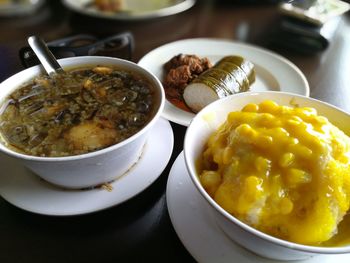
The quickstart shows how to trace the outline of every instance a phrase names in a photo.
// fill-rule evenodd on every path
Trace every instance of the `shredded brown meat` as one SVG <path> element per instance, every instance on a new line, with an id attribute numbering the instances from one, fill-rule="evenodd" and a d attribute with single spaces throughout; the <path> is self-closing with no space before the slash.
<path id="1" fill-rule="evenodd" d="M 182 99 L 182 94 L 185 87 L 195 78 L 203 72 L 213 66 L 207 58 L 200 58 L 195 55 L 189 55 L 179 54 L 174 57 L 164 64 L 164 68 L 166 72 L 163 84 L 164 84 L 167 97 L 172 98 Z"/>
<path id="2" fill-rule="evenodd" d="M 196 74 L 200 74 L 204 71 L 212 66 L 210 62 L 207 58 L 202 58 L 202 59 L 195 55 L 188 55 L 180 54 L 174 57 L 165 64 L 164 67 L 167 72 L 171 69 L 177 68 L 177 67 L 185 65 L 189 66 L 191 72 Z"/>
<path id="3" fill-rule="evenodd" d="M 174 68 L 170 69 L 170 70 L 166 76 L 165 81 L 167 87 L 183 90 L 186 85 L 192 80 L 192 73 L 189 66 L 187 65 L 183 65 L 176 68 Z"/>

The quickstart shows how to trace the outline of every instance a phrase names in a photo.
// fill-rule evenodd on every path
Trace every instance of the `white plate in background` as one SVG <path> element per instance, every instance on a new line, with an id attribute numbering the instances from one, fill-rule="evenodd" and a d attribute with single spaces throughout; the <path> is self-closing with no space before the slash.
<path id="1" fill-rule="evenodd" d="M 196 0 L 124 0 L 125 4 L 129 9 L 121 12 L 108 12 L 102 11 L 90 5 L 94 0 L 63 0 L 63 4 L 68 8 L 82 14 L 95 17 L 102 18 L 118 20 L 138 20 L 147 19 L 166 16 L 173 15 L 184 11 L 190 8 L 195 4 Z"/>
<path id="2" fill-rule="evenodd" d="M 0 16 L 6 17 L 15 16 L 19 16 L 23 15 L 23 16 L 32 14 L 35 12 L 44 5 L 45 1 L 43 0 L 36 0 L 16 1 L 6 0 L 4 1 L 0 1 Z"/>
<path id="3" fill-rule="evenodd" d="M 163 65 L 173 57 L 179 54 L 193 54 L 202 57 L 207 57 L 213 64 L 223 57 L 229 55 L 236 55 L 241 56 L 254 63 L 256 74 L 256 81 L 251 87 L 251 91 L 264 91 L 269 90 L 289 92 L 305 96 L 309 96 L 309 85 L 307 79 L 298 67 L 288 60 L 281 56 L 264 49 L 252 45 L 226 40 L 201 38 L 191 39 L 181 40 L 166 44 L 155 49 L 144 56 L 137 64 L 149 70 L 162 81 L 164 77 Z M 165 118 L 181 125 L 188 126 L 195 114 L 187 112 L 178 108 L 166 100 L 163 115 Z"/>

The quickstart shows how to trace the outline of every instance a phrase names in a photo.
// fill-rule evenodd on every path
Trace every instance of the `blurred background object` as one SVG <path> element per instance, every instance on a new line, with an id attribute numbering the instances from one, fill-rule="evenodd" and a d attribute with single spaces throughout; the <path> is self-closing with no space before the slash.
<path id="1" fill-rule="evenodd" d="M 317 26 L 321 26 L 335 17 L 341 15 L 346 12 L 350 9 L 350 5 L 344 1 L 336 0 L 293 0 L 280 4 L 280 11 L 284 14 L 288 16 L 296 18 L 309 23 L 313 24 Z"/>
<path id="2" fill-rule="evenodd" d="M 279 5 L 279 11 L 281 15 L 280 21 L 276 25 L 268 37 L 269 45 L 277 46 L 284 48 L 306 54 L 313 54 L 325 50 L 330 44 L 341 20 L 341 15 L 348 11 L 350 9 L 350 5 L 344 1 L 336 0 L 296 0 L 292 1 L 284 2 Z"/>
<path id="3" fill-rule="evenodd" d="M 62 0 L 63 4 L 68 8 L 73 10 L 79 13 L 96 17 L 109 19 L 122 20 L 137 20 L 154 18 L 172 15 L 182 12 L 192 7 L 196 2 L 196 0 L 150 0 L 146 1 L 140 0 L 83 0 L 79 1 L 73 0 Z"/>
<path id="4" fill-rule="evenodd" d="M 103 39 L 99 39 L 93 35 L 83 34 L 76 35 L 53 41 L 47 43 L 48 47 L 57 59 L 78 56 L 105 56 L 114 57 L 131 60 L 134 47 L 134 40 L 133 35 L 129 32 L 124 32 Z M 19 54 L 22 64 L 25 68 L 40 64 L 39 60 L 30 47 L 27 46 L 20 49 Z"/>
<path id="5" fill-rule="evenodd" d="M 44 3 L 46 1 L 42 0 L 0 0 L 0 16 L 14 16 L 29 15 L 33 13 L 39 9 Z"/>
<path id="6" fill-rule="evenodd" d="M 230 4 L 235 5 L 233 4 L 248 5 L 261 5 L 272 4 L 276 4 L 281 2 L 284 0 L 217 0 L 218 2 L 226 4 Z"/>

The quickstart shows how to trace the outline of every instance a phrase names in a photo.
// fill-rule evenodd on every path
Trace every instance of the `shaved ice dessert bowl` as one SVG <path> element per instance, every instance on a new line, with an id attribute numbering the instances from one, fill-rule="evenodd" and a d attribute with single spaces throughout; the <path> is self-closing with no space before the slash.
<path id="1" fill-rule="evenodd" d="M 336 228 L 326 233 L 327 224 L 322 226 L 322 218 L 315 221 L 314 229 L 311 222 L 305 229 L 311 231 L 303 233 L 304 221 L 300 221 L 300 230 L 298 225 L 293 225 L 287 214 L 291 214 L 308 201 L 307 196 L 312 194 L 313 188 L 297 198 L 282 194 L 280 207 L 269 215 L 265 211 L 273 211 L 272 206 L 268 207 L 269 200 L 273 200 L 272 193 L 259 200 L 259 196 L 264 196 L 264 185 L 260 182 L 261 178 L 254 174 L 256 164 L 271 164 L 265 161 L 267 154 L 263 155 L 264 158 L 256 158 L 255 162 L 244 162 L 249 159 L 252 154 L 251 148 L 244 148 L 246 141 L 242 142 L 236 141 L 242 134 L 248 136 L 243 138 L 259 137 L 264 138 L 253 143 L 261 143 L 263 150 L 261 152 L 274 156 L 274 149 L 278 150 L 275 155 L 280 159 L 279 165 L 284 166 L 289 163 L 280 160 L 287 155 L 279 153 L 285 149 L 272 144 L 267 135 L 270 130 L 265 127 L 252 131 L 253 124 L 259 122 L 252 117 L 251 127 L 246 124 L 234 126 L 240 117 L 234 112 L 247 111 L 241 116 L 247 116 L 251 113 L 270 106 L 283 115 L 285 110 L 275 105 L 286 106 L 294 109 L 305 108 L 306 115 L 313 115 L 316 109 L 318 116 L 318 122 L 326 122 L 326 118 L 335 126 L 349 134 L 347 124 L 350 120 L 349 114 L 331 105 L 315 99 L 289 93 L 268 91 L 266 92 L 250 92 L 233 95 L 212 103 L 199 112 L 192 121 L 186 133 L 184 144 L 184 153 L 187 170 L 196 188 L 205 202 L 209 204 L 209 208 L 223 232 L 235 242 L 250 251 L 263 257 L 278 260 L 300 260 L 309 258 L 317 255 L 350 253 L 350 244 L 346 242 L 333 245 L 326 241 L 319 244 L 310 244 L 296 241 L 294 240 L 308 241 L 308 237 L 315 233 L 316 238 L 324 234 L 332 235 Z M 234 152 L 238 156 L 244 152 L 248 154 L 237 162 L 238 174 L 244 174 L 247 170 L 248 176 L 242 178 L 247 179 L 235 185 L 236 178 L 230 179 L 223 184 L 217 184 L 214 191 L 209 181 L 218 181 L 217 174 L 223 171 L 233 170 L 234 164 L 224 160 Z M 267 218 L 278 223 L 287 231 L 293 229 L 301 231 L 293 236 L 293 232 L 285 238 L 262 230 L 264 225 L 272 226 L 267 223 L 257 223 Z M 305 172 L 301 177 L 298 169 L 293 169 L 290 177 L 291 193 L 295 187 L 296 182 L 306 184 L 312 181 Z M 325 217 L 344 204 L 339 203 L 321 210 L 321 216 Z M 281 128 L 275 126 L 280 122 L 268 121 L 267 124 L 276 129 L 269 135 L 275 140 Z M 249 202 L 252 198 L 256 198 L 258 206 L 251 207 L 249 216 L 244 217 L 243 211 L 249 206 Z M 294 146 L 287 151 L 292 152 L 300 146 L 299 141 L 294 139 Z M 228 141 L 236 146 L 238 150 L 230 149 L 224 145 Z M 210 164 L 201 169 L 203 159 Z M 263 122 L 270 119 L 271 115 L 265 114 Z M 296 116 L 294 120 L 288 120 L 289 125 L 295 125 Z M 223 173 L 220 178 L 230 178 L 227 174 Z M 349 185 L 344 184 L 345 191 L 349 192 Z M 229 188 L 225 187 L 230 183 L 237 188 Z M 274 173 L 266 173 L 269 177 L 274 178 Z M 348 212 L 338 209 L 343 213 L 340 219 Z M 348 210 L 348 195 L 345 199 Z M 282 181 L 281 185 L 287 185 L 286 181 Z M 302 141 L 304 136 L 300 136 L 298 140 Z M 227 191 L 234 197 L 228 197 Z M 319 212 L 312 211 L 315 215 Z M 229 165 L 221 165 L 225 162 Z M 264 218 L 263 213 L 268 216 Z M 238 189 L 241 185 L 243 189 Z M 237 192 L 243 193 L 241 196 Z M 290 237 L 294 238 L 291 242 Z"/>

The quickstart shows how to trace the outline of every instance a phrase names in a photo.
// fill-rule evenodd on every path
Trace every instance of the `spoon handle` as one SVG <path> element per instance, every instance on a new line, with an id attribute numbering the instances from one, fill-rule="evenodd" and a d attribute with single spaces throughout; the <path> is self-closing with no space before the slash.
<path id="1" fill-rule="evenodd" d="M 46 44 L 40 37 L 36 36 L 31 36 L 28 38 L 28 42 L 30 46 L 33 50 L 37 56 L 42 65 L 48 74 L 50 75 L 58 73 L 63 72 L 63 70 L 58 62 L 54 56 L 48 48 Z"/>

